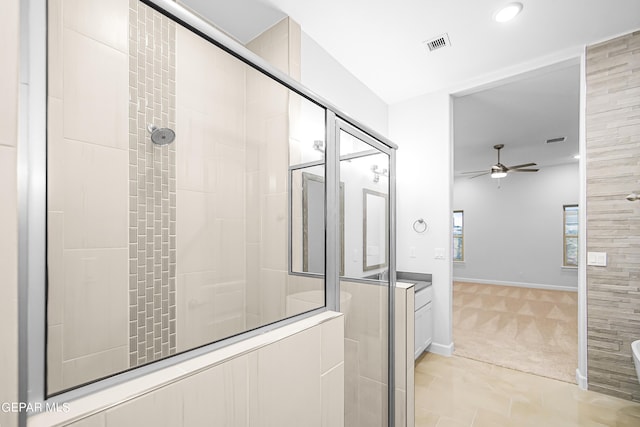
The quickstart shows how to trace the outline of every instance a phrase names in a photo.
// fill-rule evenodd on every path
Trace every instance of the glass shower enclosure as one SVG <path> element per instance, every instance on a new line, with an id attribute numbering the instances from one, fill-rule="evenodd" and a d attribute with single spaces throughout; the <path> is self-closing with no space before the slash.
<path id="1" fill-rule="evenodd" d="M 345 425 L 351 427 L 394 426 L 393 293 L 395 282 L 395 145 L 342 112 L 248 49 L 261 50 L 256 46 L 242 46 L 174 2 L 130 0 L 109 6 L 115 12 L 94 17 L 95 23 L 63 18 L 62 1 L 48 3 L 47 163 L 38 166 L 46 180 L 42 196 L 47 232 L 38 238 L 45 259 L 30 259 L 30 268 L 41 269 L 47 280 L 37 291 L 46 297 L 46 311 L 29 307 L 33 328 L 44 326 L 44 342 L 33 342 L 31 348 L 42 348 L 42 359 L 33 362 L 46 367 L 45 378 L 30 377 L 34 401 L 65 394 L 173 358 L 188 357 L 191 351 L 213 350 L 326 309 L 343 312 L 345 319 Z"/>

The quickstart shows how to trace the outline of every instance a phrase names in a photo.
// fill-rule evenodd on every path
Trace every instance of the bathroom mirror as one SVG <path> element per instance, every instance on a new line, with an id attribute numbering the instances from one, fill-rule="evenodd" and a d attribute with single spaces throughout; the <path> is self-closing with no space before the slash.
<path id="1" fill-rule="evenodd" d="M 387 267 L 388 263 L 388 195 L 383 193 L 364 188 L 363 193 L 363 270 L 366 271 Z"/>
<path id="2" fill-rule="evenodd" d="M 292 195 L 292 258 L 291 273 L 305 273 L 323 275 L 325 271 L 325 191 L 324 166 L 320 165 L 291 171 Z M 344 210 L 341 203 L 340 218 L 341 238 L 340 275 L 344 274 Z M 344 183 L 340 183 L 340 200 L 344 201 Z"/>

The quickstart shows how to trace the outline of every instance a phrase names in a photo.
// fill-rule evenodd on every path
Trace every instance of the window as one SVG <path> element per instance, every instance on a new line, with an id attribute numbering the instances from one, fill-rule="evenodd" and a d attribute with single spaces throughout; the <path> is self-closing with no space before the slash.
<path id="1" fill-rule="evenodd" d="M 464 236 L 463 215 L 463 211 L 453 211 L 453 261 L 464 261 Z"/>
<path id="2" fill-rule="evenodd" d="M 579 236 L 578 229 L 578 205 L 563 205 L 563 266 L 570 267 L 577 267 L 578 263 L 578 240 Z"/>

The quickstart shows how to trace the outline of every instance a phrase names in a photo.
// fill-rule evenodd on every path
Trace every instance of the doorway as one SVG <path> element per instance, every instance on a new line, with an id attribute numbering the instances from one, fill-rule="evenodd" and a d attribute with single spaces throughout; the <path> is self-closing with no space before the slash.
<path id="1" fill-rule="evenodd" d="M 577 248 L 573 243 L 579 239 L 577 224 L 570 222 L 575 216 L 567 215 L 566 207 L 579 207 L 580 193 L 579 151 L 580 127 L 580 63 L 574 61 L 534 71 L 452 97 L 454 174 L 453 197 L 454 248 L 453 275 L 453 332 L 456 349 L 454 354 L 575 383 L 575 369 L 578 364 L 578 281 Z"/>

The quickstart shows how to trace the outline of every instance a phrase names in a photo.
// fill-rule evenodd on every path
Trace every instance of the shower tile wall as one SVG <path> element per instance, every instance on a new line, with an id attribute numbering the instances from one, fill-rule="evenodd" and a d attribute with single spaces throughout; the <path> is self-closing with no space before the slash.
<path id="1" fill-rule="evenodd" d="M 247 171 L 246 175 L 247 201 L 246 211 L 247 219 L 246 251 L 247 287 L 247 325 L 253 327 L 278 320 L 285 316 L 286 308 L 287 282 L 292 276 L 288 276 L 287 207 L 287 177 L 289 161 L 289 91 L 258 72 L 248 71 L 247 76 L 247 146 L 246 153 Z M 299 80 L 300 70 L 300 26 L 289 18 L 285 18 L 247 44 L 248 48 L 291 77 Z"/>
<path id="2" fill-rule="evenodd" d="M 246 65 L 184 28 L 177 27 L 177 73 L 176 77 L 177 99 L 177 195 L 179 214 L 177 220 L 177 280 L 178 284 L 177 309 L 179 316 L 177 335 L 179 352 L 245 331 L 245 234 L 246 230 L 245 215 L 245 77 Z"/>
<path id="3" fill-rule="evenodd" d="M 147 126 L 152 125 L 162 128 L 176 129 L 176 58 L 176 25 L 167 18 L 136 0 L 130 0 L 129 57 L 129 336 L 129 367 L 141 365 L 176 353 L 176 145 L 180 139 L 179 134 L 174 143 L 162 146 L 152 144 Z"/>
<path id="4" fill-rule="evenodd" d="M 129 14 L 128 0 L 99 1 L 49 0 L 48 5 L 49 20 L 48 31 L 49 54 L 48 58 L 47 195 L 48 295 L 48 391 L 53 392 L 78 385 L 128 368 L 128 258 L 127 227 L 128 203 L 128 45 L 127 29 Z"/>

